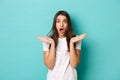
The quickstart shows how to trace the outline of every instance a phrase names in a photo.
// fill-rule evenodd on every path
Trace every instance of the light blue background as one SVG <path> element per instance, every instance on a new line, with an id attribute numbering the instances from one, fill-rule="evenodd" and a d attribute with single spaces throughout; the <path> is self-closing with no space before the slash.
<path id="1" fill-rule="evenodd" d="M 43 56 L 42 43 L 35 37 L 39 35 L 45 36 L 48 33 L 51 28 L 53 20 L 54 14 L 59 10 L 65 10 L 70 14 L 74 28 L 77 34 L 87 33 L 87 37 L 83 40 L 82 45 L 81 58 L 81 62 L 79 66 L 77 67 L 78 75 L 79 80 L 120 80 L 120 46 L 120 0 L 66 0 L 0 0 L 0 80 L 44 80 L 46 79 L 47 69 L 43 62 Z"/>

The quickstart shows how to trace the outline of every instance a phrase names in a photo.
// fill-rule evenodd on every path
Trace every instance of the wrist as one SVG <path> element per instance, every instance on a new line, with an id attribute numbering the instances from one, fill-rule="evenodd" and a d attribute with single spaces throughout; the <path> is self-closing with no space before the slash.
<path id="1" fill-rule="evenodd" d="M 50 43 L 52 44 L 50 45 L 55 46 L 55 43 L 53 42 Z"/>
<path id="2" fill-rule="evenodd" d="M 70 42 L 70 45 L 74 45 L 74 43 L 72 42 Z"/>
<path id="3" fill-rule="evenodd" d="M 75 43 L 71 40 L 70 39 L 70 44 L 74 44 Z"/>

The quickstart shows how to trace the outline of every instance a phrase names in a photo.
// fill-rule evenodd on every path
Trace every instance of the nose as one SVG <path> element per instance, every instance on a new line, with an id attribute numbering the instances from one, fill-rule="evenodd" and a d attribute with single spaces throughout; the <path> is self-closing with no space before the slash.
<path id="1" fill-rule="evenodd" d="M 63 23 L 62 21 L 60 24 L 60 25 L 62 28 L 64 24 Z"/>

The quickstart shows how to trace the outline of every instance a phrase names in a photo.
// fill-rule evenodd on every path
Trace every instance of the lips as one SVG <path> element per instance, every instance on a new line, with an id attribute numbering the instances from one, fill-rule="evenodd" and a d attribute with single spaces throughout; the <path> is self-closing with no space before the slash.
<path id="1" fill-rule="evenodd" d="M 64 33 L 64 28 L 60 28 L 59 31 L 62 33 Z"/>
<path id="2" fill-rule="evenodd" d="M 60 28 L 60 31 L 65 30 L 62 28 Z"/>

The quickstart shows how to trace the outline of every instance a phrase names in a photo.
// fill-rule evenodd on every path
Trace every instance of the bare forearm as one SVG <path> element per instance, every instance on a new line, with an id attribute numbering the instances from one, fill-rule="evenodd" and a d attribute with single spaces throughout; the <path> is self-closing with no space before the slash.
<path id="1" fill-rule="evenodd" d="M 50 51 L 49 50 L 49 55 L 47 56 L 47 60 L 46 64 L 49 69 L 53 69 L 54 68 L 56 56 L 55 55 L 55 45 L 53 44 L 51 44 Z"/>
<path id="2" fill-rule="evenodd" d="M 70 43 L 70 64 L 74 69 L 77 65 L 78 63 L 78 59 L 79 60 L 75 50 L 74 45 L 73 43 Z"/>

